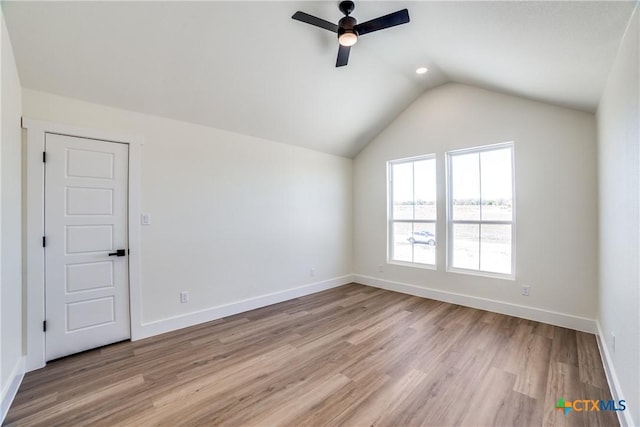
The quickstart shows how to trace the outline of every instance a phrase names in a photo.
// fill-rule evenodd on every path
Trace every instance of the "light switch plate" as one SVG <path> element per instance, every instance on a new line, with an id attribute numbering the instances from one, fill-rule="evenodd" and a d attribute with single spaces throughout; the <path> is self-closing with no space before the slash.
<path id="1" fill-rule="evenodd" d="M 141 216 L 141 224 L 144 225 L 150 225 L 151 223 L 150 214 L 148 213 L 142 213 Z"/>

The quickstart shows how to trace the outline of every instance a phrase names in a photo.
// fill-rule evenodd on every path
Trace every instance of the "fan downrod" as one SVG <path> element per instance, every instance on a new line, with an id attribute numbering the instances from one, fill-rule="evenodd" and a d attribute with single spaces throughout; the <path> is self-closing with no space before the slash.
<path id="1" fill-rule="evenodd" d="M 347 16 L 348 16 L 352 13 L 355 8 L 355 5 L 353 1 L 352 1 L 346 0 L 348 1 L 343 1 L 339 4 L 339 8 L 342 13 Z"/>

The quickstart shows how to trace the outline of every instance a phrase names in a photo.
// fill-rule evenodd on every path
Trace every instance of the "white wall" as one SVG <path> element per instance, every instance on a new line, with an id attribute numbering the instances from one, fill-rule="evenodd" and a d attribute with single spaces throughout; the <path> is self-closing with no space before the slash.
<path id="1" fill-rule="evenodd" d="M 0 416 L 1 421 L 21 376 L 23 368 L 22 311 L 22 297 L 21 190 L 21 88 L 12 48 L 3 15 L 1 21 L 1 99 L 0 190 L 1 198 L 0 219 L 1 253 L 0 260 L 1 271 L 0 304 L 0 385 L 2 406 Z"/>
<path id="2" fill-rule="evenodd" d="M 475 301 L 477 306 L 558 323 L 562 323 L 583 329 L 593 329 L 597 305 L 597 245 L 596 138 L 595 118 L 593 114 L 562 108 L 459 84 L 447 84 L 425 92 L 357 156 L 354 162 L 354 273 L 372 279 L 385 280 L 435 290 L 439 298 L 445 292 L 472 297 L 452 300 L 464 302 Z M 444 184 L 444 153 L 449 150 L 515 140 L 516 217 L 516 280 L 512 281 L 445 272 L 445 186 L 439 185 L 437 235 L 442 236 L 437 249 L 438 271 L 395 265 L 384 265 L 384 272 L 378 272 L 378 265 L 385 263 L 387 250 L 386 161 L 429 153 L 437 153 L 437 180 Z M 531 296 L 525 297 L 519 293 L 522 284 L 531 285 Z M 563 314 L 557 316 L 544 310 Z"/>
<path id="3" fill-rule="evenodd" d="M 603 338 L 611 365 L 619 383 L 619 398 L 628 400 L 628 414 L 632 419 L 629 425 L 640 425 L 640 213 L 640 155 L 639 60 L 639 16 L 637 8 L 627 30 L 598 108 L 599 224 L 600 228 L 599 309 L 598 317 Z M 615 350 L 613 344 L 612 333 L 615 333 Z"/>
<path id="4" fill-rule="evenodd" d="M 141 238 L 142 314 L 144 323 L 155 322 L 317 282 L 325 281 L 350 274 L 352 258 L 352 160 L 292 146 L 206 127 L 97 105 L 29 90 L 23 90 L 23 113 L 25 117 L 82 127 L 140 134 L 145 140 L 142 151 L 141 211 L 150 213 L 152 225 L 142 227 Z M 181 305 L 178 294 L 183 290 L 190 291 L 190 303 Z M 316 268 L 315 277 L 310 276 L 310 268 Z"/>

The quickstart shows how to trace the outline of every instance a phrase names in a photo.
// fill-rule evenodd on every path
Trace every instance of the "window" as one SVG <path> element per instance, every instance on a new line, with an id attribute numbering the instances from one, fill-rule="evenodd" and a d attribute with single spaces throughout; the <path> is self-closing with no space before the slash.
<path id="1" fill-rule="evenodd" d="M 472 149 L 455 151 L 447 153 L 448 165 L 448 270 L 460 270 L 504 277 L 514 277 L 514 214 L 513 143 L 506 143 Z"/>
<path id="2" fill-rule="evenodd" d="M 389 260 L 393 262 L 402 262 L 419 264 L 427 266 L 436 266 L 436 176 L 435 155 L 399 160 L 389 162 Z"/>

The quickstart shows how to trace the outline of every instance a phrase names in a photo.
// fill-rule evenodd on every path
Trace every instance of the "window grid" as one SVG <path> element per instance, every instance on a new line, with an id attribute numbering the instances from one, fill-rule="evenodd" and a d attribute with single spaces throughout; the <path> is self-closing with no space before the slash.
<path id="1" fill-rule="evenodd" d="M 389 185 L 388 218 L 388 258 L 389 262 L 431 268 L 435 268 L 436 264 L 436 258 L 434 253 L 434 263 L 425 263 L 416 261 L 416 244 L 410 244 L 411 261 L 401 260 L 395 250 L 396 245 L 394 232 L 396 228 L 396 224 L 411 224 L 411 233 L 412 237 L 416 231 L 416 224 L 432 224 L 435 233 L 435 228 L 437 221 L 437 213 L 435 214 L 436 219 L 416 219 L 416 196 L 415 163 L 420 161 L 431 160 L 434 162 L 434 168 L 433 185 L 435 190 L 435 154 L 428 155 L 392 161 L 388 162 Z M 412 191 L 412 219 L 407 219 L 395 218 L 394 177 L 394 166 L 411 163 Z M 434 210 L 438 208 L 434 198 Z"/>
<path id="2" fill-rule="evenodd" d="M 447 181 L 448 185 L 447 192 L 447 271 L 461 272 L 492 277 L 509 278 L 513 279 L 515 275 L 515 195 L 514 155 L 513 143 L 509 142 L 487 146 L 447 152 Z M 511 171 L 511 220 L 492 220 L 484 219 L 483 210 L 482 175 L 482 153 L 504 149 L 510 149 Z M 454 219 L 453 176 L 452 160 L 455 156 L 478 153 L 479 219 Z M 510 232 L 511 260 L 509 273 L 494 272 L 482 269 L 482 225 L 510 225 Z M 478 248 L 478 269 L 472 269 L 452 266 L 454 247 L 454 227 L 458 225 L 478 225 L 478 239 L 477 244 Z"/>

